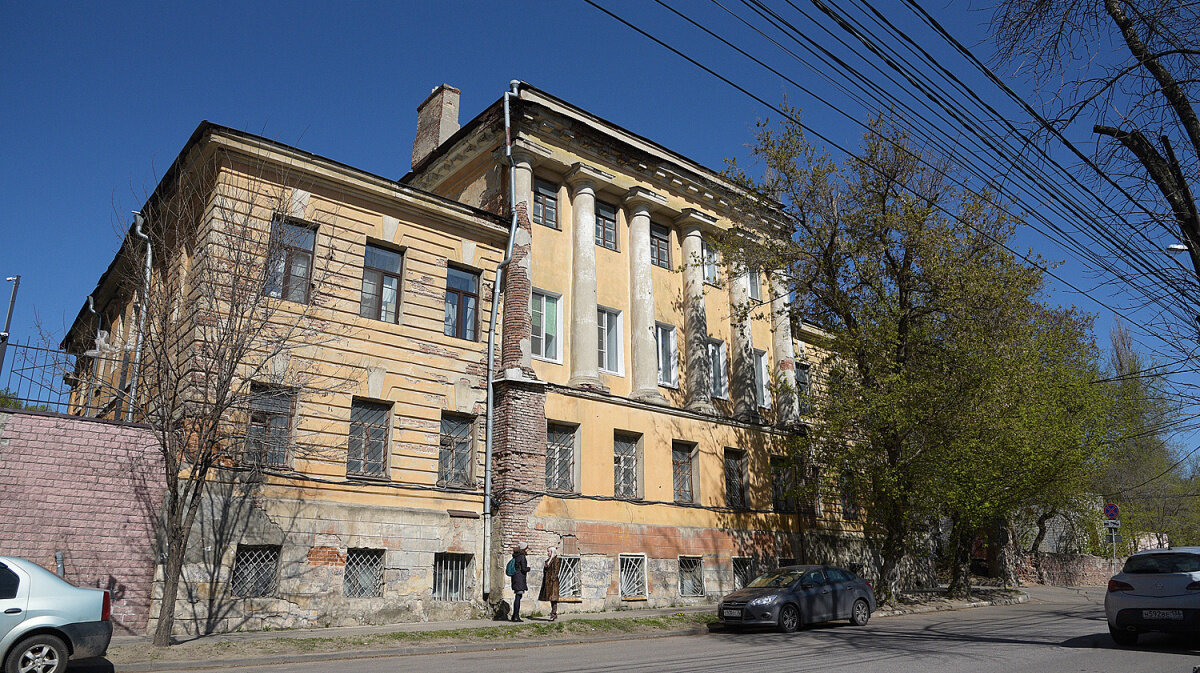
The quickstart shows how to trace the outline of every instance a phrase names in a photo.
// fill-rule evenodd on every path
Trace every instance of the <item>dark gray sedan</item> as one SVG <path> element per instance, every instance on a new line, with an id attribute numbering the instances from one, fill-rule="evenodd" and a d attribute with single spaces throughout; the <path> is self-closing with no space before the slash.
<path id="1" fill-rule="evenodd" d="M 724 596 L 718 607 L 718 615 L 722 624 L 729 627 L 750 626 L 777 626 L 782 632 L 794 632 L 804 624 L 846 619 L 856 626 L 865 625 L 876 608 L 876 601 L 871 583 L 842 568 L 817 565 L 798 565 L 784 567 L 760 576 L 743 588 Z"/>

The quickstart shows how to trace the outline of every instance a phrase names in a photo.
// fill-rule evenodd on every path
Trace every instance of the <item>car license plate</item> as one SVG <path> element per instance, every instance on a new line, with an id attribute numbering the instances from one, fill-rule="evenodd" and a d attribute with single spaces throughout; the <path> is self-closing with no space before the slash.
<path id="1" fill-rule="evenodd" d="M 1144 619 L 1165 620 L 1183 620 L 1183 610 L 1143 610 L 1142 615 Z"/>
<path id="2" fill-rule="evenodd" d="M 724 609 L 723 612 L 723 617 L 737 618 L 741 618 L 741 611 L 736 609 Z"/>

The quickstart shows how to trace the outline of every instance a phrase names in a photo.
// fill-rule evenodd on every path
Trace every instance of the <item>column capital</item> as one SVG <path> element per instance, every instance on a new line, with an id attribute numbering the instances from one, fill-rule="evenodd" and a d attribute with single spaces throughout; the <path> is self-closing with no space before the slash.
<path id="1" fill-rule="evenodd" d="M 586 188 L 596 189 L 599 184 L 610 181 L 614 176 L 582 162 L 579 162 L 572 165 L 565 175 L 565 181 L 573 187 L 577 189 Z"/>
<path id="2" fill-rule="evenodd" d="M 623 200 L 624 204 L 631 209 L 645 208 L 648 211 L 660 209 L 665 209 L 667 202 L 666 197 L 647 189 L 640 187 L 632 187 L 627 192 Z"/>
<path id="3" fill-rule="evenodd" d="M 523 147 L 514 146 L 512 150 L 512 155 L 513 159 L 518 166 L 523 164 L 530 168 L 536 166 L 540 157 L 533 152 Z"/>
<path id="4" fill-rule="evenodd" d="M 710 228 L 715 227 L 717 222 L 716 218 L 693 208 L 688 208 L 683 210 L 675 220 L 676 224 L 683 229 L 696 228 L 698 229 L 706 227 Z"/>

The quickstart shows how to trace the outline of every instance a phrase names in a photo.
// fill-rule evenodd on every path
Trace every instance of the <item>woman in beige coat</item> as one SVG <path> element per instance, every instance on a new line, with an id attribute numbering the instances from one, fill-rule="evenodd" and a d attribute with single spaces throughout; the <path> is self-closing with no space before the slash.
<path id="1" fill-rule="evenodd" d="M 559 576 L 560 560 L 557 555 L 555 547 L 548 547 L 547 552 L 547 558 L 544 564 L 542 582 L 538 597 L 538 601 L 548 601 L 551 605 L 549 620 L 553 621 L 557 619 L 557 609 L 560 587 Z"/>

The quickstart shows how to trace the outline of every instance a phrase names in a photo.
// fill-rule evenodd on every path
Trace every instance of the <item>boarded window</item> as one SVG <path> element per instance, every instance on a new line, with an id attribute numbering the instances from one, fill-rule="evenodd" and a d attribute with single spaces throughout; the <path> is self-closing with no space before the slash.
<path id="1" fill-rule="evenodd" d="M 378 597 L 383 595 L 383 583 L 384 549 L 349 549 L 344 570 L 344 595 L 351 598 L 372 597 Z"/>
<path id="2" fill-rule="evenodd" d="M 620 595 L 623 600 L 638 599 L 645 599 L 647 595 L 646 570 L 645 556 L 640 554 L 620 554 L 619 559 L 620 585 Z"/>
<path id="3" fill-rule="evenodd" d="M 468 554 L 436 553 L 435 557 L 433 579 L 433 597 L 440 600 L 453 601 L 462 601 L 468 599 L 467 586 L 468 570 L 472 556 Z"/>
<path id="4" fill-rule="evenodd" d="M 701 597 L 705 595 L 702 557 L 678 557 L 679 588 L 680 596 L 687 597 Z"/>
<path id="5" fill-rule="evenodd" d="M 545 466 L 547 490 L 573 492 L 574 488 L 574 479 L 575 427 L 566 425 L 552 423 L 548 425 L 547 434 L 546 462 Z"/>
<path id="6" fill-rule="evenodd" d="M 446 486 L 473 486 L 472 477 L 473 447 L 473 418 L 448 414 L 443 414 L 441 422 L 441 437 L 439 455 L 439 484 Z"/>
<path id="7" fill-rule="evenodd" d="M 231 591 L 235 596 L 250 597 L 270 596 L 275 594 L 277 587 L 280 547 L 275 545 L 263 546 L 255 546 L 239 545 L 235 553 L 234 567 L 231 579 Z"/>
<path id="8" fill-rule="evenodd" d="M 387 475 L 387 450 L 391 405 L 354 399 L 352 404 L 346 468 L 349 475 L 356 475 L 380 477 Z"/>

